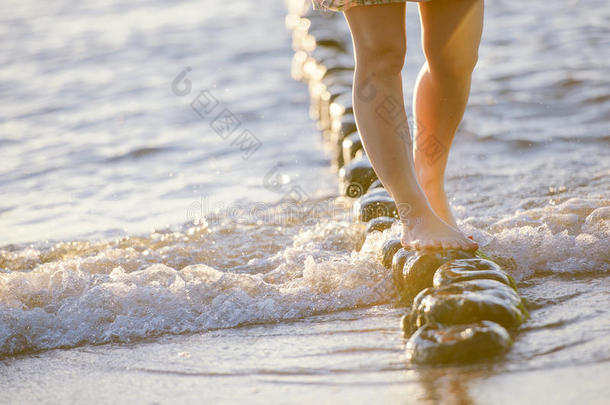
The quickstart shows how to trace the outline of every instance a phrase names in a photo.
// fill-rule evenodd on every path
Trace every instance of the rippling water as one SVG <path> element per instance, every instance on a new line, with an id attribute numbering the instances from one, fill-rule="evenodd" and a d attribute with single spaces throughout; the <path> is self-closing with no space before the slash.
<path id="1" fill-rule="evenodd" d="M 3 379 L 1 398 L 58 402 L 74 401 L 77 395 L 107 403 L 116 399 L 154 401 L 169 393 L 175 400 L 260 401 L 272 395 L 307 402 L 319 395 L 344 400 L 507 402 L 507 393 L 528 403 L 541 401 L 600 403 L 607 397 L 610 324 L 608 302 L 610 259 L 610 106 L 607 51 L 610 8 L 602 1 L 559 2 L 555 8 L 522 2 L 490 1 L 470 103 L 451 156 L 447 182 L 461 226 L 476 236 L 485 251 L 515 276 L 532 312 L 505 361 L 471 367 L 413 368 L 404 364 L 398 322 L 403 310 L 393 307 L 394 291 L 388 273 L 376 259 L 382 243 L 399 232 L 395 228 L 364 240 L 363 227 L 350 221 L 349 202 L 337 198 L 336 180 L 312 122 L 307 118 L 308 98 L 305 86 L 290 79 L 290 38 L 283 25 L 286 10 L 276 2 L 223 4 L 187 1 L 167 3 L 159 0 L 134 2 L 92 1 L 85 4 L 27 2 L 2 6 L 0 31 L 8 46 L 2 47 L 0 127 L 0 354 Z M 421 59 L 416 8 L 408 6 L 408 50 L 404 88 L 411 89 Z M 215 115 L 226 108 L 240 122 L 235 134 L 225 140 L 214 124 Z M 261 144 L 252 154 L 245 153 L 233 140 L 246 129 Z M 196 99 L 218 102 L 213 113 L 197 114 L 190 105 Z M 311 215 L 289 203 L 290 196 L 306 200 L 318 208 Z M 191 87 L 171 85 L 183 71 Z M 567 389 L 560 382 L 567 379 L 584 390 Z M 132 383 L 146 389 L 132 392 Z"/>

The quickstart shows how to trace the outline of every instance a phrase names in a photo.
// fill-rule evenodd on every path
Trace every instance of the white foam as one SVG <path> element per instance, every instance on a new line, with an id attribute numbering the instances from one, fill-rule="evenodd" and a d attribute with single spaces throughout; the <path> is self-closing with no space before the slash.
<path id="1" fill-rule="evenodd" d="M 590 272 L 608 272 L 610 268 L 610 201 L 603 199 L 578 199 L 574 198 L 557 205 L 549 205 L 539 208 L 517 211 L 514 215 L 495 221 L 490 221 L 484 228 L 479 220 L 467 219 L 463 224 L 465 231 L 474 233 L 477 240 L 482 240 L 483 250 L 489 255 L 497 259 L 518 278 L 528 277 L 537 272 L 577 273 Z"/>
<path id="2" fill-rule="evenodd" d="M 345 222 L 327 222 L 304 230 L 295 237 L 291 245 L 275 254 L 269 261 L 280 263 L 271 271 L 264 274 L 239 274 L 220 270 L 204 264 L 196 264 L 177 269 L 164 264 L 145 264 L 143 268 L 134 270 L 137 264 L 146 263 L 146 256 L 158 256 L 161 252 L 176 249 L 174 245 L 139 251 L 133 248 L 143 240 L 139 239 L 121 248 L 109 247 L 90 257 L 73 257 L 37 265 L 32 271 L 14 271 L 0 275 L 0 354 L 4 355 L 23 351 L 67 347 L 88 343 L 123 342 L 164 333 L 196 332 L 248 323 L 278 321 L 389 300 L 392 290 L 389 275 L 370 251 L 355 252 L 362 237 L 361 228 Z M 145 242 L 152 245 L 159 238 L 157 234 Z M 181 244 L 182 253 L 190 246 Z M 31 257 L 33 252 L 21 252 Z"/>
<path id="3" fill-rule="evenodd" d="M 11 251 L 0 251 L 0 264 L 6 269 L 0 275 L 0 356 L 19 352 L 115 341 L 124 342 L 166 333 L 188 333 L 252 323 L 281 321 L 325 312 L 389 302 L 394 292 L 389 272 L 379 264 L 381 245 L 388 239 L 399 235 L 399 227 L 369 234 L 365 241 L 362 225 L 340 220 L 326 220 L 313 226 L 297 225 L 301 227 L 286 247 L 248 261 L 248 265 L 222 267 L 224 256 L 241 249 L 259 249 L 263 239 L 283 234 L 258 227 L 256 237 L 248 238 L 246 231 L 234 224 L 213 232 L 203 226 L 108 242 L 68 242 L 47 250 L 30 247 Z M 493 257 L 519 280 L 539 272 L 579 273 L 584 272 L 608 272 L 610 265 L 610 203 L 601 199 L 572 199 L 561 204 L 523 210 L 501 220 L 469 218 L 460 224 L 479 241 L 485 253 Z"/>

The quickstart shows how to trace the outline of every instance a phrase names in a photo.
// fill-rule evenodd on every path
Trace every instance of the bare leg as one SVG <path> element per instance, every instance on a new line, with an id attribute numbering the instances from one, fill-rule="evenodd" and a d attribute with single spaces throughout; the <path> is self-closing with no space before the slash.
<path id="1" fill-rule="evenodd" d="M 422 42 L 427 61 L 422 68 L 417 79 L 413 103 L 415 121 L 414 162 L 418 180 L 436 214 L 449 224 L 457 228 L 456 222 L 452 214 L 444 189 L 444 176 L 449 152 L 455 132 L 462 118 L 470 92 L 471 74 L 477 62 L 478 50 L 483 24 L 483 0 L 436 0 L 419 4 L 422 27 Z"/>
<path id="2" fill-rule="evenodd" d="M 401 72 L 406 51 L 405 16 L 405 3 L 389 3 L 391 4 L 353 7 L 345 12 L 354 45 L 356 64 L 353 91 L 353 104 L 357 125 L 367 154 L 379 178 L 397 203 L 403 227 L 402 245 L 418 249 L 431 248 L 449 248 L 476 249 L 477 245 L 455 229 L 447 224 L 434 213 L 416 179 L 403 99 Z"/>

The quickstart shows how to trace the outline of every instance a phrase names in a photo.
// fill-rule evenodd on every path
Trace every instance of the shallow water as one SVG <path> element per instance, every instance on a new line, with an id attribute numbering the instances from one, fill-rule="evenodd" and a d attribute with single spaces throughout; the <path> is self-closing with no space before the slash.
<path id="1" fill-rule="evenodd" d="M 399 231 L 395 228 L 364 240 L 363 227 L 350 221 L 349 203 L 337 198 L 336 180 L 313 123 L 307 118 L 308 98 L 305 86 L 290 79 L 290 38 L 283 25 L 286 10 L 274 3 L 215 8 L 215 2 L 91 2 L 78 7 L 66 2 L 44 5 L 28 1 L 2 9 L 0 29 L 10 45 L 2 49 L 0 125 L 0 346 L 3 402 L 79 402 L 88 398 L 101 402 L 180 400 L 304 402 L 314 400 L 417 402 L 507 403 L 519 397 L 520 402 L 601 403 L 608 395 L 610 316 L 607 308 L 610 285 L 610 195 L 608 61 L 605 57 L 610 9 L 602 1 L 561 2 L 554 11 L 540 5 L 495 2 L 487 7 L 485 33 L 468 109 L 451 155 L 447 184 L 461 226 L 516 278 L 533 317 L 517 331 L 515 347 L 502 361 L 466 367 L 413 368 L 404 362 L 398 321 L 404 310 L 393 306 L 395 292 L 387 271 L 377 261 L 380 245 Z M 247 159 L 237 145 L 215 133 L 212 114 L 201 117 L 189 105 L 204 89 L 218 101 L 218 110 L 228 108 L 240 121 L 262 144 Z M 416 8 L 409 4 L 405 89 L 410 89 L 421 61 Z M 171 84 L 187 67 L 191 92 Z M 308 204 L 292 205 L 288 197 L 296 197 Z"/>

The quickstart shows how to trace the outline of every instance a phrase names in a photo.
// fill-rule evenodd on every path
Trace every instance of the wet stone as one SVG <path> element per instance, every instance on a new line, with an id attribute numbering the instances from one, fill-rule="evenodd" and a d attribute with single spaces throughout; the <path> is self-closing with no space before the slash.
<path id="1" fill-rule="evenodd" d="M 336 137 L 337 145 L 341 147 L 343 141 L 350 135 L 357 131 L 357 127 L 354 118 L 352 114 L 342 114 L 341 118 L 333 118 L 332 129 L 337 133 Z"/>
<path id="2" fill-rule="evenodd" d="M 336 52 L 348 53 L 350 49 L 348 43 L 336 40 L 337 39 L 322 36 L 314 35 L 316 34 L 310 30 L 310 34 L 316 36 L 316 47 L 322 47 L 329 48 Z"/>
<path id="3" fill-rule="evenodd" d="M 410 318 L 410 330 L 412 331 L 424 325 L 438 323 L 445 325 L 452 325 L 469 323 L 487 320 L 493 321 L 507 328 L 516 327 L 526 320 L 528 315 L 518 294 L 510 287 L 500 282 L 493 280 L 469 280 L 438 287 L 425 289 L 416 296 L 411 307 Z"/>
<path id="4" fill-rule="evenodd" d="M 316 46 L 310 53 L 310 55 L 318 64 L 327 65 L 326 61 L 339 61 L 344 64 L 353 57 L 349 55 L 344 53 L 337 53 L 336 49 L 320 46 Z"/>
<path id="5" fill-rule="evenodd" d="M 401 243 L 399 239 L 390 239 L 383 244 L 382 249 L 382 263 L 384 267 L 389 269 L 392 265 L 393 259 L 397 251 L 401 249 L 402 247 Z M 404 266 L 404 261 L 403 264 Z"/>
<path id="6" fill-rule="evenodd" d="M 351 94 L 353 78 L 354 71 L 353 70 L 353 66 L 347 66 L 339 64 L 334 64 L 331 66 L 325 64 L 326 71 L 323 75 L 321 80 L 324 84 L 328 85 L 332 85 L 336 83 L 344 85 L 349 86 L 349 94 Z M 331 102 L 337 97 L 335 95 L 331 95 Z"/>
<path id="7" fill-rule="evenodd" d="M 383 217 L 391 217 L 398 218 L 398 215 L 395 203 L 391 197 L 382 195 L 374 196 L 364 195 L 357 200 L 353 207 L 354 215 L 359 222 L 368 222 L 374 218 Z"/>
<path id="8" fill-rule="evenodd" d="M 355 133 L 357 130 L 357 128 L 353 115 L 349 114 L 344 114 L 344 118 L 342 118 L 339 129 L 339 134 L 343 137 L 340 139 L 344 139 L 349 135 Z"/>
<path id="9" fill-rule="evenodd" d="M 327 70 L 320 81 L 329 88 L 335 85 L 348 86 L 350 94 L 353 80 L 353 70 L 349 69 L 334 69 L 330 71 Z"/>
<path id="10" fill-rule="evenodd" d="M 333 83 L 335 84 L 325 85 L 327 86 L 327 90 L 329 94 L 329 101 L 331 102 L 335 99 L 345 94 L 351 94 L 351 87 L 352 86 L 339 83 Z"/>
<path id="11" fill-rule="evenodd" d="M 357 132 L 350 135 L 342 141 L 343 158 L 345 163 L 348 163 L 353 160 L 356 156 L 357 152 L 362 150 L 363 148 L 361 140 L 359 135 Z"/>
<path id="12" fill-rule="evenodd" d="M 353 198 L 357 198 L 363 195 L 367 191 L 369 187 L 377 177 L 370 163 L 366 157 L 351 162 L 340 169 L 339 174 L 342 186 L 341 187 L 341 194 Z"/>
<path id="13" fill-rule="evenodd" d="M 415 254 L 415 252 L 411 250 L 405 249 L 401 246 L 395 253 L 392 258 L 391 267 L 393 277 L 400 275 L 403 268 L 407 260 Z M 395 282 L 398 282 L 399 280 L 394 279 Z"/>
<path id="14" fill-rule="evenodd" d="M 391 227 L 397 219 L 383 216 L 381 217 L 375 218 L 368 222 L 366 229 L 366 233 L 370 233 L 376 231 L 382 232 L 387 229 L 391 228 Z"/>
<path id="15" fill-rule="evenodd" d="M 335 158 L 334 159 L 334 167 L 340 170 L 340 169 L 344 167 L 345 163 L 343 157 L 343 152 L 341 148 L 337 147 L 334 151 Z M 349 191 L 351 190 L 346 190 Z"/>
<path id="16" fill-rule="evenodd" d="M 503 355 L 512 346 L 512 340 L 509 334 L 503 327 L 492 321 L 482 321 L 474 323 L 457 325 L 447 327 L 437 324 L 428 324 L 420 328 L 411 336 L 406 345 L 406 357 L 409 362 L 426 364 L 468 363 Z"/>
<path id="17" fill-rule="evenodd" d="M 383 188 L 379 188 L 371 189 L 371 187 L 369 187 L 369 189 L 362 198 L 365 199 L 373 199 L 382 197 L 383 198 L 391 198 L 391 197 L 388 191 Z"/>
<path id="18" fill-rule="evenodd" d="M 452 260 L 459 259 L 475 258 L 474 253 L 460 250 L 449 249 L 445 250 L 431 250 L 417 251 L 401 269 L 396 269 L 397 273 L 393 275 L 403 299 L 410 300 L 417 295 L 420 291 L 433 285 L 433 278 L 436 271 L 441 265 Z"/>
<path id="19" fill-rule="evenodd" d="M 453 260 L 444 264 L 438 268 L 433 277 L 433 286 L 438 287 L 462 281 L 481 279 L 486 279 L 495 280 L 513 288 L 516 292 L 516 285 L 514 279 L 500 268 L 501 267 L 492 261 L 480 258 L 474 258 L 470 259 L 465 259 Z"/>
<path id="20" fill-rule="evenodd" d="M 344 114 L 353 114 L 352 101 L 352 95 L 347 93 L 338 96 L 332 101 L 335 106 L 343 111 Z"/>
<path id="21" fill-rule="evenodd" d="M 369 190 L 372 190 L 378 188 L 385 188 L 379 179 L 377 179 L 370 185 Z"/>
<path id="22" fill-rule="evenodd" d="M 342 56 L 332 59 L 328 59 L 324 61 L 324 66 L 327 72 L 322 76 L 324 77 L 327 75 L 335 73 L 341 71 L 350 71 L 353 75 L 354 68 L 353 57 L 349 54 L 339 54 Z"/>

